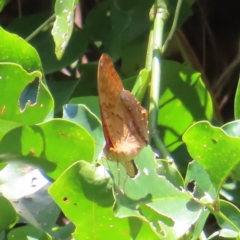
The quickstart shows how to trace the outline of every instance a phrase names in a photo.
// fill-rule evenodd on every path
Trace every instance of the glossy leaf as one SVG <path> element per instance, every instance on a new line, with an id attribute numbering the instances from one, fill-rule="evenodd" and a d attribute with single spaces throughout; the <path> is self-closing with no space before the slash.
<path id="1" fill-rule="evenodd" d="M 213 116 L 213 111 L 212 102 L 209 94 L 202 82 L 199 74 L 190 68 L 178 63 L 169 61 L 162 61 L 162 81 L 158 120 L 158 129 L 161 136 L 170 153 L 171 153 L 182 145 L 182 135 L 194 122 L 207 119 L 211 120 Z M 180 162 L 180 155 L 178 154 L 176 158 Z M 182 121 L 177 121 L 178 118 Z M 186 159 L 182 160 L 186 162 Z"/>
<path id="2" fill-rule="evenodd" d="M 26 72 L 20 65 L 7 63 L 0 63 L 0 96 L 1 94 L 0 107 L 1 111 L 0 118 L 4 126 L 1 126 L 1 131 L 0 136 L 2 136 L 9 130 L 21 124 L 35 124 L 44 121 L 53 109 L 53 100 L 49 92 L 43 84 L 41 80 L 42 76 L 40 72 L 36 71 L 31 73 Z M 33 82 L 36 83 L 30 94 L 27 95 L 25 91 Z"/>
<path id="3" fill-rule="evenodd" d="M 79 159 L 83 159 L 90 162 L 93 160 L 95 149 L 95 144 L 90 134 L 85 129 L 74 123 L 66 120 L 55 119 L 41 124 L 30 127 L 31 126 L 25 126 L 14 129 L 6 134 L 3 138 L 0 144 L 0 150 L 1 162 L 7 162 L 16 161 L 20 163 L 27 163 L 42 168 L 49 177 L 55 179 L 68 167 Z"/>
<path id="4" fill-rule="evenodd" d="M 186 144 L 189 152 L 193 159 L 199 162 L 202 166 L 208 173 L 212 183 L 215 189 L 215 191 L 219 192 L 222 185 L 231 172 L 234 168 L 239 162 L 239 155 L 240 139 L 238 138 L 231 137 L 225 133 L 222 129 L 215 127 L 211 126 L 208 122 L 199 122 L 190 127 L 184 135 L 183 140 Z"/>
<path id="5" fill-rule="evenodd" d="M 65 214 L 76 226 L 76 230 L 73 236 L 77 239 L 83 238 L 110 239 L 117 237 L 123 239 L 129 239 L 129 235 L 135 235 L 134 240 L 138 234 L 145 239 L 157 239 L 152 232 L 146 231 L 147 224 L 141 221 L 134 227 L 134 220 L 120 219 L 115 218 L 112 212 L 112 205 L 114 201 L 111 190 L 109 187 L 109 177 L 102 166 L 96 167 L 83 161 L 80 161 L 69 168 L 57 179 L 49 189 L 51 195 L 61 208 Z M 139 231 L 135 232 L 134 229 L 138 228 L 139 224 L 143 224 Z M 84 217 L 85 221 L 81 221 Z M 80 214 L 76 214 L 77 211 Z"/>
<path id="6" fill-rule="evenodd" d="M 29 44 L 17 35 L 9 33 L 1 28 L 0 29 L 1 42 L 0 45 L 0 62 L 6 62 L 19 64 L 25 71 L 29 72 L 38 71 L 42 72 L 42 68 L 40 59 L 36 50 Z"/>

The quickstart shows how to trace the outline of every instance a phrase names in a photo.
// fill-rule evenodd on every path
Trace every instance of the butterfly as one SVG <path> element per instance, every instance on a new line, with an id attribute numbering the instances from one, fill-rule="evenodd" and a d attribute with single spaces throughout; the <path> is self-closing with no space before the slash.
<path id="1" fill-rule="evenodd" d="M 106 54 L 103 54 L 100 58 L 98 66 L 98 90 L 100 109 L 103 130 L 106 142 L 104 149 L 105 154 L 107 159 L 121 163 L 130 177 L 135 177 L 138 172 L 138 170 L 133 160 L 140 152 L 142 148 L 148 145 L 148 120 L 147 122 L 148 112 L 141 105 L 139 101 L 129 91 L 124 89 L 121 80 L 114 67 L 110 57 Z"/>

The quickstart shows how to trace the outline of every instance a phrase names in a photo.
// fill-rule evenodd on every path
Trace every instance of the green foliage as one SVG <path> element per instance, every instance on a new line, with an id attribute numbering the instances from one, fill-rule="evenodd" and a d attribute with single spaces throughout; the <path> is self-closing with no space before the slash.
<path id="1" fill-rule="evenodd" d="M 205 235 L 205 225 L 211 213 L 215 218 L 220 230 L 213 232 L 211 237 L 239 238 L 240 228 L 239 219 L 240 187 L 239 183 L 240 175 L 240 125 L 238 120 L 217 127 L 212 125 L 216 120 L 211 96 L 205 86 L 200 73 L 185 65 L 171 61 L 162 60 L 158 54 L 158 63 L 161 70 L 155 81 L 160 82 L 159 98 L 155 99 L 149 88 L 150 79 L 153 89 L 155 62 L 150 61 L 153 67 L 148 69 L 149 48 L 154 59 L 155 46 L 148 45 L 151 40 L 152 23 L 148 15 L 154 2 L 145 0 L 137 1 L 102 1 L 86 15 L 81 31 L 73 25 L 76 1 L 64 1 L 58 0 L 55 4 L 56 19 L 53 24 L 47 21 L 40 31 L 32 32 L 50 16 L 46 14 L 38 14 L 18 19 L 8 26 L 8 31 L 0 28 L 0 214 L 0 239 L 72 239 L 171 239 L 197 239 Z M 155 100 L 154 110 L 149 113 L 156 112 L 155 132 L 150 132 L 149 137 L 151 146 L 144 148 L 134 160 L 138 169 L 138 175 L 134 178 L 129 178 L 122 166 L 101 157 L 105 142 L 101 122 L 96 83 L 97 63 L 76 64 L 89 50 L 98 55 L 103 52 L 110 54 L 113 60 L 122 59 L 122 65 L 118 70 L 123 79 L 124 88 L 131 90 L 146 108 Z M 171 15 L 164 31 L 160 29 L 163 36 L 167 35 L 174 21 L 175 2 L 170 0 L 167 5 L 156 6 L 166 12 L 165 6 Z M 181 25 L 190 14 L 193 1 L 185 1 L 179 15 L 177 26 Z M 239 118 L 240 87 L 238 86 L 235 102 L 235 117 Z M 71 76 L 63 75 L 60 70 L 68 67 Z M 156 137 L 165 147 L 164 152 L 156 142 Z M 76 68 L 80 73 L 80 78 L 74 77 Z M 158 159 L 152 149 L 161 154 Z"/>

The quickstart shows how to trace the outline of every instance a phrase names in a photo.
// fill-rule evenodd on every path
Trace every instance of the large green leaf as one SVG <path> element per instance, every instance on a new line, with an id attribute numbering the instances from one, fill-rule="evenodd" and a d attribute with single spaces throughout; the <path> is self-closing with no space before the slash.
<path id="1" fill-rule="evenodd" d="M 162 61 L 162 74 L 161 95 L 159 104 L 158 125 L 158 129 L 161 136 L 170 153 L 175 157 L 178 164 L 182 164 L 182 161 L 186 161 L 185 156 L 181 157 L 182 153 L 177 150 L 182 148 L 182 134 L 195 122 L 201 120 L 211 120 L 213 117 L 213 108 L 211 99 L 209 94 L 202 81 L 199 73 L 188 67 L 178 63 L 170 61 Z"/>
<path id="2" fill-rule="evenodd" d="M 92 113 L 90 111 L 85 105 L 75 104 L 68 104 L 64 106 L 63 113 L 63 118 L 66 119 L 70 120 L 78 124 L 86 129 L 93 137 L 95 141 L 96 147 L 96 149 L 94 159 L 100 158 L 99 157 L 105 144 L 105 139 L 103 134 L 103 130 L 99 119 Z"/>
<path id="3" fill-rule="evenodd" d="M 12 130 L 3 137 L 0 146 L 0 162 L 9 162 L 14 161 L 27 163 L 39 167 L 43 169 L 47 175 L 54 179 L 56 179 L 65 169 L 78 160 L 81 159 L 91 162 L 93 159 L 95 151 L 95 143 L 92 137 L 85 129 L 74 123 L 66 120 L 56 119 L 34 126 L 23 126 Z"/>
<path id="4" fill-rule="evenodd" d="M 53 100 L 49 92 L 43 84 L 41 80 L 42 77 L 41 72 L 37 71 L 30 73 L 26 72 L 21 66 L 13 63 L 0 63 L 0 93 L 1 97 L 0 104 L 0 119 L 2 124 L 0 136 L 2 137 L 6 132 L 13 128 L 22 124 L 35 124 L 44 121 L 53 109 Z M 31 91 L 24 91 L 28 88 Z"/>
<path id="5" fill-rule="evenodd" d="M 94 42 L 100 41 L 103 45 L 104 49 L 102 50 L 107 53 L 115 60 L 120 57 L 122 48 L 126 46 L 132 41 L 139 37 L 150 27 L 149 12 L 152 5 L 154 1 L 147 1 L 143 0 L 139 1 L 131 1 L 125 0 L 123 1 L 107 1 L 101 2 L 98 6 L 88 13 L 85 23 L 84 28 L 88 35 L 92 40 Z"/>
<path id="6" fill-rule="evenodd" d="M 157 171 L 159 175 L 156 173 L 156 169 L 162 167 L 161 164 L 157 165 L 150 147 L 147 147 L 142 150 L 138 157 L 135 158 L 135 162 L 139 172 L 137 176 L 132 179 L 128 177 L 120 164 L 120 173 L 115 162 L 110 162 L 106 163 L 114 177 L 116 197 L 116 203 L 114 209 L 116 216 L 121 217 L 128 217 L 130 216 L 143 217 L 151 223 L 151 218 L 145 213 L 146 211 L 153 210 L 158 216 L 159 221 L 156 221 L 155 225 L 153 225 L 153 229 L 155 229 L 156 233 L 161 235 L 160 229 L 163 229 L 166 239 L 177 239 L 185 233 L 198 218 L 204 207 L 193 201 L 192 195 L 187 192 L 182 190 L 183 185 L 183 181 L 178 182 L 176 187 L 173 182 L 169 182 L 167 178 L 171 176 L 168 171 L 164 175 L 164 171 Z"/>
<path id="7" fill-rule="evenodd" d="M 9 33 L 1 28 L 0 29 L 1 42 L 0 45 L 0 62 L 6 62 L 19 64 L 26 71 L 30 72 L 37 71 L 41 71 L 42 73 L 42 68 L 40 59 L 36 50 L 29 44 L 17 35 Z"/>
<path id="8" fill-rule="evenodd" d="M 211 126 L 209 122 L 198 122 L 188 129 L 184 135 L 183 140 L 186 144 L 189 152 L 193 159 L 195 159 L 207 172 L 214 188 L 216 192 L 219 192 L 221 187 L 231 172 L 236 166 L 239 162 L 240 158 L 239 157 L 240 139 L 227 135 L 222 129 L 215 127 Z"/>
<path id="9" fill-rule="evenodd" d="M 134 239 L 157 239 L 155 235 L 151 232 L 147 223 L 143 221 L 135 219 L 119 219 L 115 218 L 112 211 L 112 207 L 114 200 L 112 194 L 111 188 L 109 188 L 109 177 L 102 166 L 96 167 L 83 161 L 80 161 L 69 168 L 57 179 L 49 189 L 49 192 L 68 218 L 76 225 L 76 230 L 73 235 L 77 239 L 83 239 L 87 238 L 96 239 L 112 239 L 114 238 L 129 239 L 130 235 Z"/>

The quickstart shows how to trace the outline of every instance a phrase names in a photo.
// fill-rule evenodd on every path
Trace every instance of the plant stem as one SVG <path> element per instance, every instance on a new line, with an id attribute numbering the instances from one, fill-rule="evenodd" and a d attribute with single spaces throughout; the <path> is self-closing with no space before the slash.
<path id="1" fill-rule="evenodd" d="M 150 93 L 149 116 L 149 130 L 151 134 L 151 141 L 157 148 L 161 152 L 161 157 L 166 158 L 171 158 L 165 146 L 161 140 L 158 134 L 155 134 L 157 128 L 158 120 L 159 98 L 160 94 L 161 78 L 161 58 L 162 54 L 161 50 L 162 48 L 163 30 L 164 24 L 167 14 L 165 2 L 160 0 L 157 0 L 151 10 L 151 14 L 153 14 L 154 18 L 153 27 L 150 33 L 146 63 L 146 68 L 151 70 L 151 80 Z"/>
<path id="2" fill-rule="evenodd" d="M 55 19 L 55 14 L 54 14 L 48 19 L 33 32 L 28 36 L 25 40 L 28 42 L 35 37 L 38 33 L 42 31 L 43 28 Z"/>
<path id="3" fill-rule="evenodd" d="M 218 216 L 218 217 L 222 219 L 230 225 L 237 231 L 240 232 L 240 229 L 228 218 L 220 211 L 216 211 L 212 205 L 208 205 L 208 208 L 211 213 Z"/>
<path id="4" fill-rule="evenodd" d="M 165 51 L 169 43 L 169 42 L 172 38 L 174 34 L 177 27 L 177 25 L 180 9 L 182 2 L 182 0 L 178 0 L 175 13 L 174 16 L 174 18 L 172 26 L 167 38 L 164 45 L 163 44 L 162 50 L 162 54 Z"/>

